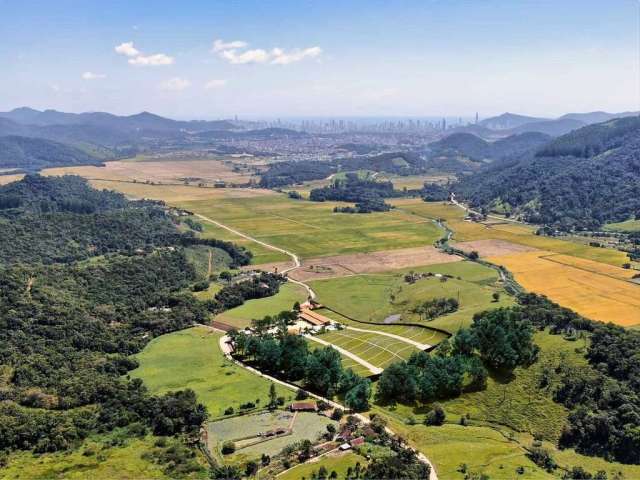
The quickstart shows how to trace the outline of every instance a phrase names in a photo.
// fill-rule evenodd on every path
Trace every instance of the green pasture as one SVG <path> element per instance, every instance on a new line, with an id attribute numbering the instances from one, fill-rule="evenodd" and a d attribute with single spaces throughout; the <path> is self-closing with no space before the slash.
<path id="1" fill-rule="evenodd" d="M 211 418 L 222 416 L 226 407 L 232 407 L 237 411 L 240 404 L 259 399 L 262 405 L 267 405 L 270 382 L 228 361 L 223 355 L 218 344 L 221 334 L 204 327 L 195 327 L 161 336 L 151 341 L 140 354 L 135 355 L 141 365 L 130 373 L 131 377 L 142 379 L 153 395 L 188 388 L 194 390 L 200 402 L 206 406 Z M 278 395 L 290 399 L 295 394 L 292 390 L 276 385 Z"/>
<path id="2" fill-rule="evenodd" d="M 209 256 L 211 253 L 211 273 L 216 273 L 228 269 L 232 261 L 228 253 L 220 249 L 210 247 L 203 245 L 195 245 L 185 249 L 185 254 L 188 260 L 195 268 L 198 280 L 207 280 L 209 271 Z"/>
<path id="3" fill-rule="evenodd" d="M 367 274 L 315 281 L 310 284 L 317 293 L 320 302 L 337 311 L 355 319 L 381 323 L 390 316 L 400 314 L 400 322 L 418 323 L 452 332 L 470 324 L 474 314 L 483 310 L 510 305 L 514 302 L 502 289 L 498 282 L 498 275 L 495 270 L 476 263 L 464 261 L 394 271 L 381 274 Z M 458 299 L 460 303 L 459 311 L 429 321 L 422 319 L 412 311 L 420 302 L 441 297 Z M 427 272 L 452 275 L 454 278 L 443 280 L 434 276 L 420 279 L 413 284 L 406 283 L 403 276 L 411 270 L 418 272 Z M 494 302 L 492 296 L 494 292 L 500 292 L 500 301 Z M 364 325 L 352 322 L 354 326 L 360 327 Z M 363 328 L 377 328 L 369 325 Z M 393 328 L 390 323 L 386 328 Z"/>
<path id="4" fill-rule="evenodd" d="M 296 253 L 305 258 L 330 255 L 373 251 L 430 245 L 442 236 L 442 232 L 432 221 L 397 210 L 367 214 L 337 214 L 332 212 L 336 202 L 316 202 L 293 200 L 284 195 L 278 196 L 224 199 L 213 199 L 177 202 L 180 207 L 199 213 L 261 240 Z M 235 241 L 246 246 L 256 253 L 255 264 L 283 259 L 270 252 L 268 256 L 257 246 L 252 245 L 228 232 L 207 224 L 205 231 L 207 235 Z"/>
<path id="5" fill-rule="evenodd" d="M 261 298 L 247 301 L 242 305 L 226 311 L 216 316 L 215 320 L 229 324 L 238 328 L 243 328 L 250 325 L 252 319 L 261 319 L 268 315 L 273 316 L 285 310 L 291 310 L 295 302 L 303 303 L 307 297 L 306 289 L 299 285 L 288 282 L 282 285 L 278 293 L 270 297 Z"/>
<path id="6" fill-rule="evenodd" d="M 341 479 L 346 478 L 346 474 L 349 467 L 355 468 L 356 463 L 360 463 L 362 467 L 366 466 L 367 460 L 363 457 L 352 452 L 346 452 L 342 453 L 334 453 L 325 455 L 310 463 L 301 464 L 284 472 L 277 476 L 278 480 L 300 480 L 303 478 L 310 479 L 313 473 L 318 471 L 321 467 L 325 467 L 330 474 L 333 470 L 338 474 L 337 478 Z"/>
<path id="7" fill-rule="evenodd" d="M 344 355 L 340 352 L 341 359 L 341 363 L 344 369 L 349 369 L 353 370 L 356 374 L 362 377 L 367 377 L 373 374 L 371 371 L 362 365 L 351 358 Z M 312 351 L 319 348 L 323 348 L 325 347 L 321 344 L 312 340 L 306 339 L 309 350 Z"/>
<path id="8" fill-rule="evenodd" d="M 616 232 L 636 232 L 640 231 L 640 219 L 636 219 L 634 220 L 628 220 L 623 222 L 615 223 L 608 224 L 604 226 L 604 230 Z"/>

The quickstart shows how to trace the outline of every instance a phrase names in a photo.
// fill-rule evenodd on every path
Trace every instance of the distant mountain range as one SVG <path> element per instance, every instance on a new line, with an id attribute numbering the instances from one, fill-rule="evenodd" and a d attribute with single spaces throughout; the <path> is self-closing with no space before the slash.
<path id="1" fill-rule="evenodd" d="M 477 125 L 471 125 L 454 129 L 450 133 L 466 132 L 475 134 L 485 139 L 490 139 L 528 132 L 537 132 L 552 136 L 560 136 L 587 125 L 604 122 L 612 119 L 633 116 L 637 116 L 639 112 L 628 112 L 612 113 L 597 111 L 585 113 L 570 113 L 557 118 L 540 118 L 514 114 L 509 112 L 480 121 Z"/>
<path id="2" fill-rule="evenodd" d="M 530 222 L 548 225 L 565 230 L 576 228 L 596 229 L 606 222 L 615 222 L 640 217 L 640 116 L 629 116 L 586 126 L 550 141 L 532 153 L 510 161 L 492 163 L 477 173 L 462 178 L 455 187 L 455 192 L 478 208 L 495 209 L 506 212 Z"/>

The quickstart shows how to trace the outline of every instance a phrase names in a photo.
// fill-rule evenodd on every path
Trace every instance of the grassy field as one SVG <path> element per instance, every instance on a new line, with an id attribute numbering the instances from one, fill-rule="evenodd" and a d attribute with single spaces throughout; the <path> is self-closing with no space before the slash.
<path id="1" fill-rule="evenodd" d="M 243 305 L 226 311 L 216 316 L 215 320 L 234 326 L 238 328 L 242 328 L 250 325 L 252 319 L 260 319 L 268 315 L 275 315 L 285 310 L 291 310 L 296 301 L 302 303 L 306 300 L 307 296 L 306 289 L 298 285 L 291 283 L 286 283 L 280 287 L 280 291 L 274 296 L 246 301 Z"/>
<path id="2" fill-rule="evenodd" d="M 283 411 L 276 411 L 250 415 L 240 416 L 209 423 L 208 428 L 208 434 L 209 446 L 212 451 L 217 451 L 216 455 L 222 455 L 220 450 L 222 445 L 225 441 L 233 441 L 236 445 L 236 453 L 224 457 L 226 462 L 234 463 L 259 458 L 262 453 L 272 456 L 277 454 L 286 446 L 305 439 L 314 441 L 326 432 L 326 426 L 330 424 L 337 425 L 337 423 L 327 417 L 308 412 L 299 412 L 293 421 L 294 413 Z M 287 428 L 292 425 L 292 434 L 271 439 L 265 442 L 254 444 L 259 434 L 278 427 Z M 246 437 L 253 437 L 242 441 Z"/>
<path id="3" fill-rule="evenodd" d="M 266 198 L 260 197 L 210 200 L 194 200 L 175 202 L 181 207 L 204 215 L 269 243 L 294 252 L 305 258 L 347 253 L 366 252 L 431 244 L 442 235 L 441 230 L 430 221 L 398 211 L 394 211 L 362 215 L 334 214 L 332 210 L 336 203 L 299 201 L 289 199 L 283 195 Z"/>
<path id="4" fill-rule="evenodd" d="M 153 340 L 137 357 L 141 366 L 129 373 L 133 377 L 142 379 L 153 394 L 160 394 L 186 388 L 190 388 L 196 392 L 199 401 L 207 407 L 210 417 L 214 418 L 221 416 L 227 407 L 232 406 L 237 410 L 240 404 L 258 399 L 263 403 L 267 403 L 270 382 L 246 371 L 225 359 L 219 347 L 220 334 L 203 327 L 194 327 L 189 329 L 161 336 Z M 293 396 L 294 392 L 283 387 L 277 386 L 278 394 L 288 399 Z"/>
<path id="5" fill-rule="evenodd" d="M 445 220 L 450 229 L 454 231 L 453 239 L 460 242 L 487 239 L 499 239 L 544 250 L 565 254 L 618 266 L 628 261 L 626 253 L 611 249 L 591 247 L 583 244 L 570 242 L 548 237 L 535 235 L 535 228 L 530 226 L 515 224 L 496 224 L 488 226 L 472 222 L 464 221 L 465 212 L 461 209 L 450 204 L 441 202 L 424 202 L 418 199 L 398 199 L 390 201 L 403 211 L 428 218 L 441 218 Z"/>
<path id="6" fill-rule="evenodd" d="M 493 262 L 504 266 L 510 270 L 521 285 L 528 290 L 546 295 L 552 300 L 581 314 L 588 318 L 628 326 L 640 324 L 640 285 L 627 280 L 636 272 L 564 255 L 554 255 L 549 252 L 536 251 L 502 256 L 488 259 Z"/>
<path id="7" fill-rule="evenodd" d="M 76 450 L 37 455 L 27 452 L 14 453 L 9 458 L 8 465 L 0 469 L 0 480 L 84 480 L 88 478 L 98 480 L 132 480 L 147 479 L 151 480 L 170 479 L 171 475 L 163 473 L 164 466 L 142 458 L 143 454 L 152 451 L 156 438 L 150 436 L 143 438 L 129 438 L 124 441 L 124 445 L 109 446 L 108 441 L 113 435 L 91 437 L 87 440 Z M 185 478 L 206 478 L 206 472 L 193 474 Z"/>
<path id="8" fill-rule="evenodd" d="M 318 336 L 323 340 L 351 352 L 359 357 L 375 366 L 383 368 L 394 362 L 406 359 L 414 352 L 418 351 L 416 347 L 412 345 L 393 338 L 378 334 L 347 330 L 333 331 Z"/>
<path id="9" fill-rule="evenodd" d="M 608 224 L 604 226 L 604 230 L 618 232 L 635 232 L 640 231 L 640 218 L 635 220 L 628 220 L 623 222 L 615 223 Z"/>
<path id="10" fill-rule="evenodd" d="M 317 472 L 323 465 L 330 474 L 334 470 L 337 474 L 339 479 L 346 478 L 347 469 L 350 467 L 354 468 L 358 461 L 363 467 L 367 464 L 367 460 L 363 457 L 352 452 L 341 452 L 341 453 L 325 455 L 313 462 L 299 465 L 277 476 L 278 480 L 300 480 L 303 478 L 310 479 L 314 471 Z"/>
<path id="11" fill-rule="evenodd" d="M 453 332 L 457 331 L 460 327 L 469 325 L 474 313 L 483 310 L 512 304 L 513 300 L 502 291 L 499 302 L 493 302 L 492 295 L 496 291 L 501 292 L 497 273 L 493 269 L 471 262 L 448 263 L 411 269 L 417 272 L 428 272 L 452 275 L 456 277 L 443 282 L 438 277 L 422 278 L 412 285 L 404 282 L 404 276 L 410 269 L 401 270 L 380 274 L 361 275 L 316 281 L 311 284 L 318 295 L 319 301 L 341 313 L 362 320 L 382 323 L 388 316 L 400 314 L 402 322 L 420 323 Z M 420 302 L 439 297 L 451 297 L 460 299 L 460 307 L 458 311 L 427 322 L 411 311 Z M 365 327 L 354 323 L 354 326 Z"/>

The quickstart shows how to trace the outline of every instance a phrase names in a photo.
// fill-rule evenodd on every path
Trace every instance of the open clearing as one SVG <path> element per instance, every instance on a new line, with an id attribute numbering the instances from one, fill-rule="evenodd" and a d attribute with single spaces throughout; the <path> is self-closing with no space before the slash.
<path id="1" fill-rule="evenodd" d="M 215 320 L 240 328 L 250 326 L 252 319 L 260 319 L 268 315 L 273 316 L 285 310 L 291 310 L 295 302 L 303 303 L 307 297 L 306 289 L 298 285 L 291 283 L 286 283 L 280 286 L 280 291 L 274 296 L 259 299 L 249 300 L 242 305 L 226 311 L 216 316 Z"/>
<path id="2" fill-rule="evenodd" d="M 611 322 L 625 326 L 640 324 L 640 286 L 623 278 L 634 273 L 623 269 L 562 255 L 555 255 L 551 252 L 539 251 L 502 256 L 488 259 L 494 263 L 503 265 L 510 270 L 521 285 L 528 290 L 546 295 L 552 300 L 577 312 L 585 317 L 606 322 Z"/>
<path id="3" fill-rule="evenodd" d="M 640 218 L 635 220 L 628 220 L 623 222 L 608 224 L 604 226 L 604 230 L 618 232 L 636 232 L 640 231 Z"/>
<path id="4" fill-rule="evenodd" d="M 302 262 L 302 268 L 293 271 L 289 276 L 300 281 L 306 281 L 365 273 L 380 272 L 405 268 L 461 261 L 461 257 L 444 253 L 431 246 L 426 246 L 402 249 L 315 258 L 308 259 Z"/>
<path id="5" fill-rule="evenodd" d="M 532 251 L 537 250 L 525 245 L 517 244 L 497 239 L 488 239 L 486 240 L 481 240 L 455 243 L 451 243 L 453 247 L 468 253 L 475 251 L 482 257 L 498 256 L 502 255 Z"/>
<path id="6" fill-rule="evenodd" d="M 208 437 L 209 447 L 212 452 L 218 452 L 225 441 L 234 441 L 236 445 L 236 452 L 227 458 L 232 462 L 257 458 L 263 453 L 272 456 L 277 454 L 286 446 L 305 439 L 313 441 L 326 432 L 326 426 L 330 424 L 336 426 L 337 422 L 316 413 L 306 412 L 299 412 L 295 415 L 291 412 L 279 410 L 274 412 L 269 412 L 235 417 L 208 423 Z M 256 437 L 261 433 L 278 428 L 288 428 L 292 427 L 292 434 L 280 436 L 258 443 Z"/>
<path id="7" fill-rule="evenodd" d="M 220 351 L 219 340 L 222 334 L 202 326 L 188 329 L 161 336 L 151 341 L 140 354 L 135 355 L 141 365 L 130 373 L 131 377 L 142 379 L 153 395 L 188 388 L 194 390 L 200 402 L 206 406 L 211 419 L 222 415 L 225 409 L 231 406 L 238 410 L 240 404 L 258 399 L 264 404 L 268 403 L 268 395 L 270 382 L 228 361 Z M 292 391 L 276 384 L 277 394 L 288 399 L 292 397 Z"/>
<path id="8" fill-rule="evenodd" d="M 239 167 L 240 160 L 221 156 L 214 156 L 206 158 L 198 157 L 194 155 L 181 158 L 174 157 L 165 159 L 137 157 L 133 159 L 106 162 L 104 167 L 91 166 L 50 168 L 44 172 L 48 175 L 76 174 L 92 179 L 117 180 L 134 180 L 138 182 L 171 183 L 182 183 L 186 180 L 193 184 L 203 182 L 209 184 L 219 181 L 230 183 L 247 183 L 251 180 L 258 180 L 251 172 Z"/>
<path id="9" fill-rule="evenodd" d="M 430 327 L 441 328 L 452 333 L 461 327 L 470 325 L 474 313 L 491 308 L 511 305 L 514 300 L 503 292 L 498 282 L 498 275 L 495 270 L 472 262 L 463 261 L 411 269 L 415 272 L 428 272 L 455 277 L 446 280 L 433 276 L 420 279 L 413 284 L 405 283 L 404 276 L 410 269 L 396 270 L 382 274 L 369 274 L 315 281 L 310 284 L 318 295 L 318 301 L 339 313 L 357 320 L 374 322 L 382 324 L 381 328 L 401 328 L 384 322 L 388 317 L 400 314 L 400 323 L 418 323 Z M 430 321 L 421 320 L 418 314 L 411 312 L 420 303 L 432 298 L 459 298 L 460 306 L 458 311 Z M 361 328 L 377 329 L 377 327 L 335 318 L 341 322 Z M 491 295 L 495 292 L 501 293 L 499 302 L 494 302 Z M 424 341 L 424 343 L 435 344 L 439 342 Z M 329 312 L 327 316 L 336 318 Z M 440 340 L 445 337 L 442 333 Z"/>

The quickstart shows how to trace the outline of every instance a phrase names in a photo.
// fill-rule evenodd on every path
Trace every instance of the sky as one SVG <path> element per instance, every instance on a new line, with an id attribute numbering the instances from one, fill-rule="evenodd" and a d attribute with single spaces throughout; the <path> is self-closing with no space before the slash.
<path id="1" fill-rule="evenodd" d="M 0 0 L 0 111 L 22 106 L 77 112 L 102 110 L 124 115 L 147 111 L 177 118 L 248 118 L 348 116 L 446 116 L 486 117 L 506 111 L 539 116 L 558 116 L 566 112 L 640 110 L 640 0 L 281 0 L 204 0 L 200 1 L 122 0 Z"/>

